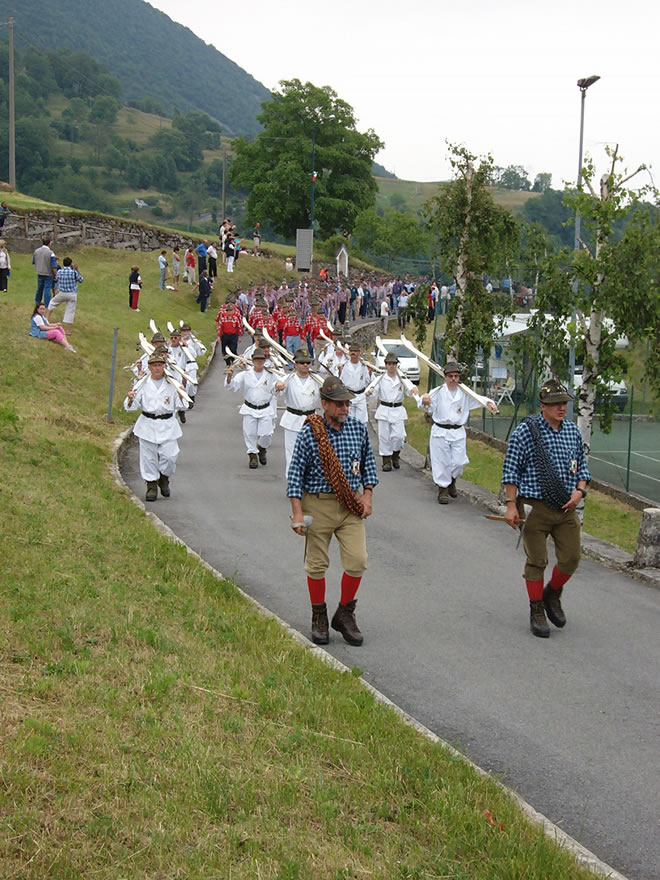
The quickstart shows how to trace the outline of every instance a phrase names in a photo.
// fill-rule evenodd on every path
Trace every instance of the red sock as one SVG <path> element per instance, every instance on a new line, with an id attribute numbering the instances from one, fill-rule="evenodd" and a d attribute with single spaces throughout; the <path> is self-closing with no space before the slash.
<path id="1" fill-rule="evenodd" d="M 344 573 L 342 577 L 341 586 L 341 604 L 346 605 L 355 598 L 361 582 L 361 577 L 355 577 Z"/>
<path id="2" fill-rule="evenodd" d="M 571 575 L 565 574 L 559 571 L 556 564 L 553 569 L 552 575 L 549 584 L 550 588 L 558 590 L 561 589 L 569 579 L 570 579 Z"/>
<path id="3" fill-rule="evenodd" d="M 326 586 L 325 577 L 317 579 L 307 576 L 307 582 L 310 598 L 312 604 L 322 604 L 325 600 L 325 594 Z"/>
<path id="4" fill-rule="evenodd" d="M 543 580 L 535 581 L 526 580 L 525 581 L 530 602 L 531 601 L 542 599 L 544 584 Z"/>

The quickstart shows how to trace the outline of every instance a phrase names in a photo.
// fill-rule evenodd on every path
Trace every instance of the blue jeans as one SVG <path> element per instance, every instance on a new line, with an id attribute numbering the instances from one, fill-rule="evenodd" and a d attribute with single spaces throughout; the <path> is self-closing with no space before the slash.
<path id="1" fill-rule="evenodd" d="M 301 341 L 300 336 L 286 336 L 286 342 L 285 347 L 288 352 L 293 356 L 297 350 L 301 347 Z"/>
<path id="2" fill-rule="evenodd" d="M 161 290 L 165 289 L 165 282 L 166 270 L 167 269 L 163 268 L 160 270 L 159 289 L 162 289 Z"/>
<path id="3" fill-rule="evenodd" d="M 41 303 L 43 297 L 43 301 L 46 307 L 48 307 L 52 296 L 53 282 L 53 275 L 37 275 L 37 288 L 35 296 L 35 304 Z"/>

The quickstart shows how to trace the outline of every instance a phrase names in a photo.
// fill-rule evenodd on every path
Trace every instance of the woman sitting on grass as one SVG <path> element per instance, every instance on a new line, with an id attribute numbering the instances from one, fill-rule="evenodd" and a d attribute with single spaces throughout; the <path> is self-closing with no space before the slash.
<path id="1" fill-rule="evenodd" d="M 68 341 L 65 331 L 60 323 L 49 323 L 46 317 L 46 307 L 44 303 L 40 303 L 35 306 L 32 314 L 29 335 L 38 338 L 45 338 L 58 343 L 64 346 L 68 350 L 75 353 L 75 349 Z"/>

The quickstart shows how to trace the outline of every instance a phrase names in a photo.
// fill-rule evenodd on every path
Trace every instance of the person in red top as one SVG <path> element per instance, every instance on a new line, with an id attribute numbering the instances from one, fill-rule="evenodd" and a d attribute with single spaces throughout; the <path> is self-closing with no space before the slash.
<path id="1" fill-rule="evenodd" d="M 319 304 L 313 301 L 311 310 L 306 319 L 303 329 L 303 335 L 306 340 L 310 356 L 314 361 L 314 356 L 315 348 L 314 344 L 321 331 L 327 332 L 326 320 L 325 316 L 319 311 Z"/>
<path id="2" fill-rule="evenodd" d="M 272 316 L 276 322 L 277 326 L 278 341 L 282 346 L 284 343 L 283 333 L 288 314 L 288 304 L 282 299 L 278 304 L 273 312 Z"/>
<path id="3" fill-rule="evenodd" d="M 191 244 L 187 249 L 184 255 L 184 281 L 193 285 L 195 284 L 195 274 L 196 260 L 194 251 Z"/>
<path id="4" fill-rule="evenodd" d="M 232 358 L 224 355 L 227 347 L 232 352 L 237 355 L 238 343 L 239 338 L 242 334 L 242 319 L 239 311 L 231 301 L 221 307 L 216 318 L 217 334 L 225 361 L 227 365 L 231 364 Z"/>
<path id="5" fill-rule="evenodd" d="M 285 347 L 292 357 L 301 346 L 302 328 L 298 317 L 294 308 L 291 307 L 283 325 L 283 335 Z"/>

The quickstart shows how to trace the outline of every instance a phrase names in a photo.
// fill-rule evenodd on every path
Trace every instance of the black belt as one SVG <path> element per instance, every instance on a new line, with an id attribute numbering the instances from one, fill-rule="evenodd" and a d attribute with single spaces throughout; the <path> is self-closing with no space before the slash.
<path id="1" fill-rule="evenodd" d="M 401 402 L 397 402 L 393 403 L 380 400 L 380 404 L 389 407 L 399 407 L 403 405 L 403 403 Z"/>
<path id="2" fill-rule="evenodd" d="M 292 408 L 287 406 L 286 410 L 291 413 L 298 416 L 305 416 L 313 414 L 316 410 L 311 410 L 305 411 L 297 409 Z"/>
<path id="3" fill-rule="evenodd" d="M 359 389 L 353 389 L 349 388 L 348 390 L 352 392 L 354 394 L 360 394 L 366 391 L 366 386 L 363 387 Z"/>
<path id="4" fill-rule="evenodd" d="M 172 413 L 160 414 L 155 414 L 147 412 L 144 412 L 141 414 L 150 419 L 157 420 L 164 420 L 172 418 L 173 414 Z"/>
<path id="5" fill-rule="evenodd" d="M 450 424 L 440 423 L 434 421 L 434 425 L 444 429 L 458 429 L 463 427 L 463 425 Z"/>
<path id="6" fill-rule="evenodd" d="M 265 403 L 261 405 L 256 405 L 245 400 L 244 403 L 251 408 L 257 410 L 261 410 L 266 408 L 270 406 L 270 402 Z"/>

